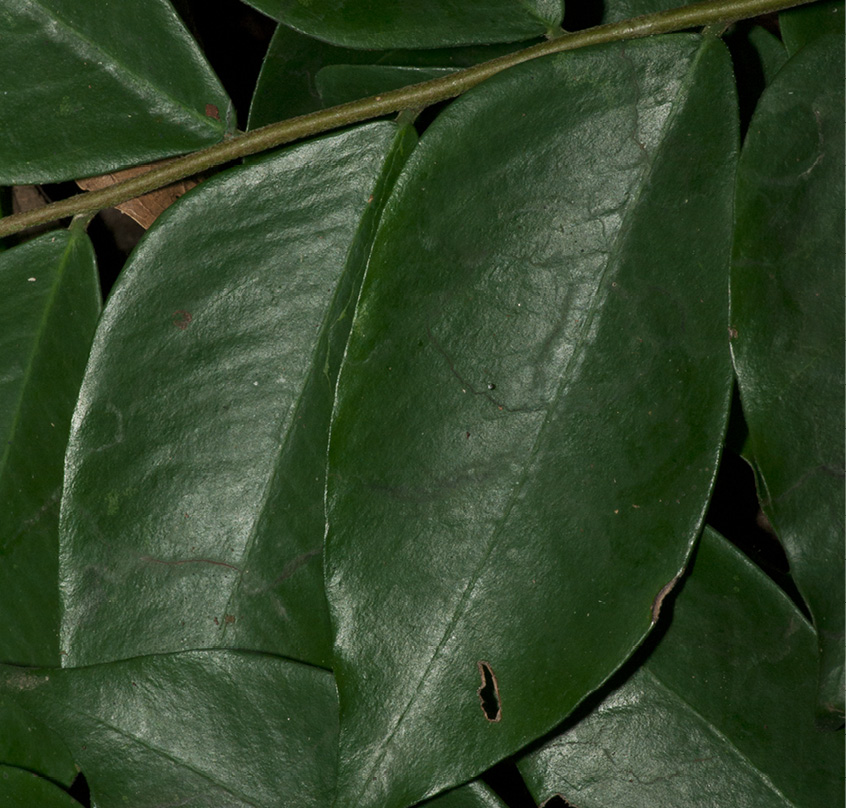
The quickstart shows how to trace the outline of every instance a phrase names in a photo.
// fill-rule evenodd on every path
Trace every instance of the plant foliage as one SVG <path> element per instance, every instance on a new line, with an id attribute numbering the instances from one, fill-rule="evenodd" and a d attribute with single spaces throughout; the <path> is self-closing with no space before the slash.
<path id="1" fill-rule="evenodd" d="M 21 185 L 79 179 L 192 152 L 204 169 L 219 163 L 215 144 L 244 141 L 236 116 L 253 129 L 304 114 L 300 142 L 225 166 L 162 213 L 130 253 L 103 305 L 90 215 L 0 240 L 0 497 L 0 804 L 14 806 L 290 806 L 479 808 L 663 806 L 834 806 L 842 790 L 844 693 L 843 2 L 826 2 L 733 24 L 788 4 L 756 0 L 705 3 L 697 29 L 640 38 L 671 4 L 646 0 L 561 5 L 558 1 L 257 0 L 218 14 L 278 20 L 247 108 L 231 101 L 183 1 L 13 0 L 0 7 L 0 228 L 13 233 Z M 329 134 L 311 113 L 392 90 L 400 101 L 498 56 L 512 61 L 452 102 L 373 121 L 356 111 Z M 567 44 L 565 32 L 653 13 L 629 29 L 600 28 L 592 45 L 533 58 L 536 38 Z M 751 520 L 724 505 L 725 493 L 753 504 Z"/>

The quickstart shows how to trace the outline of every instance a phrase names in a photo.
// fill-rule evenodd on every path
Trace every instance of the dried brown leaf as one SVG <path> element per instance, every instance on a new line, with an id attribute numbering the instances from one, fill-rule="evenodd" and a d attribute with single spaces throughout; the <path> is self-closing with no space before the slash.
<path id="1" fill-rule="evenodd" d="M 134 220 L 144 229 L 148 229 L 160 214 L 183 194 L 198 184 L 198 179 L 189 178 L 117 205 L 117 209 Z M 94 177 L 76 180 L 77 186 L 86 191 L 93 191 L 112 186 L 117 183 L 146 173 L 168 161 L 154 163 L 135 167 Z"/>

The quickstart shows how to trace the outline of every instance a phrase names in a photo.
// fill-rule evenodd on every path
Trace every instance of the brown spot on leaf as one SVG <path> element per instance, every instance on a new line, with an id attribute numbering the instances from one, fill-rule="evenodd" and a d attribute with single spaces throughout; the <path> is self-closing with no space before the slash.
<path id="1" fill-rule="evenodd" d="M 233 615 L 227 614 L 225 615 L 224 616 L 224 622 L 227 624 L 232 624 L 234 623 L 236 619 Z"/>
<path id="2" fill-rule="evenodd" d="M 205 115 L 216 120 L 220 120 L 219 110 L 217 106 L 209 103 L 205 107 Z"/>
<path id="3" fill-rule="evenodd" d="M 173 325 L 182 330 L 186 330 L 193 319 L 191 313 L 185 310 L 176 310 L 173 315 Z"/>

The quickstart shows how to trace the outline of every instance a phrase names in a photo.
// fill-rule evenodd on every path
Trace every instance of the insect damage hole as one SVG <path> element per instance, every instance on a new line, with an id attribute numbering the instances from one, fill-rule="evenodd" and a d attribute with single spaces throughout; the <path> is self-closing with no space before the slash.
<path id="1" fill-rule="evenodd" d="M 501 705 L 497 680 L 488 662 L 481 660 L 477 663 L 482 682 L 477 691 L 480 701 L 481 708 L 486 718 L 490 722 L 499 722 L 501 719 Z"/>

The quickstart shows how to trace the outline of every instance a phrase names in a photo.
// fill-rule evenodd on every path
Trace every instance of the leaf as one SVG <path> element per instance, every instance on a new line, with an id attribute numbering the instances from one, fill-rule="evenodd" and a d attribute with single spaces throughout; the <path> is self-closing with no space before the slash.
<path id="1" fill-rule="evenodd" d="M 248 129 L 252 129 L 287 118 L 315 111 L 324 107 L 316 86 L 316 75 L 323 67 L 335 65 L 372 65 L 418 67 L 466 67 L 513 51 L 524 45 L 520 44 L 493 45 L 416 51 L 407 50 L 365 51 L 337 47 L 306 36 L 279 24 L 274 34 L 264 59 L 251 104 Z"/>
<path id="2" fill-rule="evenodd" d="M 296 30 L 326 42 L 351 48 L 369 49 L 406 48 L 439 48 L 464 45 L 508 42 L 540 36 L 559 27 L 563 16 L 563 0 L 431 0 L 425 3 L 407 2 L 399 3 L 394 0 L 310 0 L 306 3 L 296 0 L 246 0 L 250 5 Z"/>
<path id="3" fill-rule="evenodd" d="M 764 94 L 751 124 L 738 170 L 736 226 L 731 279 L 732 352 L 756 467 L 762 507 L 785 547 L 795 581 L 809 607 L 820 639 L 821 662 L 820 709 L 835 726 L 843 720 L 844 654 L 843 576 L 844 492 L 844 430 L 842 337 L 844 332 L 843 299 L 844 113 L 842 90 L 828 79 L 842 68 L 843 39 L 833 34 L 808 45 L 787 63 Z"/>
<path id="4" fill-rule="evenodd" d="M 625 20 L 643 15 L 656 13 L 692 4 L 690 0 L 686 2 L 682 0 L 606 0 L 603 4 L 603 10 L 601 22 L 605 24 Z"/>
<path id="5" fill-rule="evenodd" d="M 188 178 L 119 204 L 115 207 L 146 230 L 150 227 L 159 215 L 177 199 L 200 182 L 195 178 Z M 158 163 L 136 167 L 95 177 L 80 179 L 75 182 L 82 190 L 91 191 L 109 187 L 117 183 L 146 173 L 167 161 L 161 161 Z"/>
<path id="6" fill-rule="evenodd" d="M 63 603 L 62 641 L 67 665 L 91 664 L 138 655 L 200 647 L 234 647 L 274 652 L 322 665 L 330 663 L 331 646 L 321 567 L 325 522 L 323 504 L 326 447 L 335 380 L 373 230 L 395 174 L 415 142 L 411 130 L 379 122 L 298 146 L 260 162 L 215 176 L 181 199 L 159 219 L 128 263 L 104 313 L 82 389 L 67 457 L 61 541 Z"/>
<path id="7" fill-rule="evenodd" d="M 736 155 L 736 109 L 728 57 L 720 42 L 682 35 L 587 50 L 535 61 L 501 74 L 455 102 L 432 125 L 401 175 L 380 225 L 339 383 L 329 454 L 326 584 L 335 631 L 335 667 L 341 701 L 340 805 L 400 807 L 470 778 L 554 726 L 629 656 L 651 628 L 653 598 L 681 571 L 699 529 L 712 484 L 729 405 L 731 372 L 726 342 L 726 295 L 732 188 Z"/>
<path id="8" fill-rule="evenodd" d="M 101 304 L 93 247 L 81 228 L 68 231 L 55 231 L 0 254 L 0 335 L 0 433 L 3 449 L 0 467 L 0 660 L 33 665 L 59 665 L 58 525 L 63 459 L 73 409 Z M 64 748 L 53 739 L 46 727 L 35 725 L 0 696 L 0 760 L 4 762 L 41 772 L 68 785 L 76 774 Z"/>
<path id="9" fill-rule="evenodd" d="M 445 793 L 422 804 L 427 808 L 506 808 L 505 804 L 499 799 L 493 791 L 480 781 L 475 781 Z"/>
<path id="10" fill-rule="evenodd" d="M 747 36 L 759 59 L 764 86 L 770 85 L 778 72 L 787 60 L 787 53 L 781 41 L 762 26 L 755 25 L 749 29 Z"/>
<path id="11" fill-rule="evenodd" d="M 375 65 L 328 65 L 320 70 L 315 77 L 315 84 L 323 103 L 327 107 L 375 95 L 379 93 L 438 78 L 454 73 L 459 68 L 445 67 L 418 67 Z"/>
<path id="12" fill-rule="evenodd" d="M 67 443 L 71 417 L 100 308 L 100 296 L 93 249 L 82 229 L 55 231 L 0 255 L 0 298 L 3 302 L 0 353 L 0 433 L 4 450 L 0 459 L 0 592 L 0 660 L 31 665 L 58 665 L 58 514 L 64 450 Z"/>
<path id="13" fill-rule="evenodd" d="M 45 725 L 28 714 L 6 696 L 0 692 L 0 763 L 38 773 L 63 786 L 70 786 L 78 773 L 68 750 L 60 739 Z M 0 785 L 0 795 L 2 795 L 2 785 Z"/>
<path id="14" fill-rule="evenodd" d="M 136 0 L 116 3 L 99 0 L 11 0 L 0 5 L 0 75 L 4 76 L 0 104 L 0 185 L 51 182 L 101 174 L 135 163 L 145 163 L 213 144 L 232 131 L 231 103 L 211 69 L 167 0 Z"/>
<path id="15" fill-rule="evenodd" d="M 786 595 L 761 571 L 717 533 L 706 528 L 691 574 L 681 586 L 667 631 L 644 664 L 607 694 L 582 720 L 568 726 L 517 762 L 530 790 L 539 803 L 557 794 L 580 808 L 650 808 L 654 806 L 704 808 L 721 805 L 817 807 L 835 806 L 842 797 L 844 735 L 817 732 L 813 722 L 815 633 Z"/>
<path id="16" fill-rule="evenodd" d="M 36 806 L 40 808 L 79 808 L 80 804 L 63 790 L 49 781 L 29 771 L 0 764 L 0 800 L 6 808 L 32 808 Z"/>
<path id="17" fill-rule="evenodd" d="M 779 26 L 785 46 L 791 56 L 815 39 L 830 33 L 837 34 L 842 38 L 844 34 L 844 0 L 828 0 L 824 2 L 816 2 L 810 5 L 785 11 L 779 14 Z"/>
<path id="18" fill-rule="evenodd" d="M 26 709 L 55 728 L 67 741 L 87 780 L 98 808 L 129 805 L 135 808 L 175 805 L 275 808 L 280 805 L 325 806 L 331 800 L 337 751 L 337 697 L 331 673 L 299 663 L 263 655 L 229 651 L 195 651 L 143 657 L 84 668 L 38 671 L 3 669 L 3 685 Z"/>

